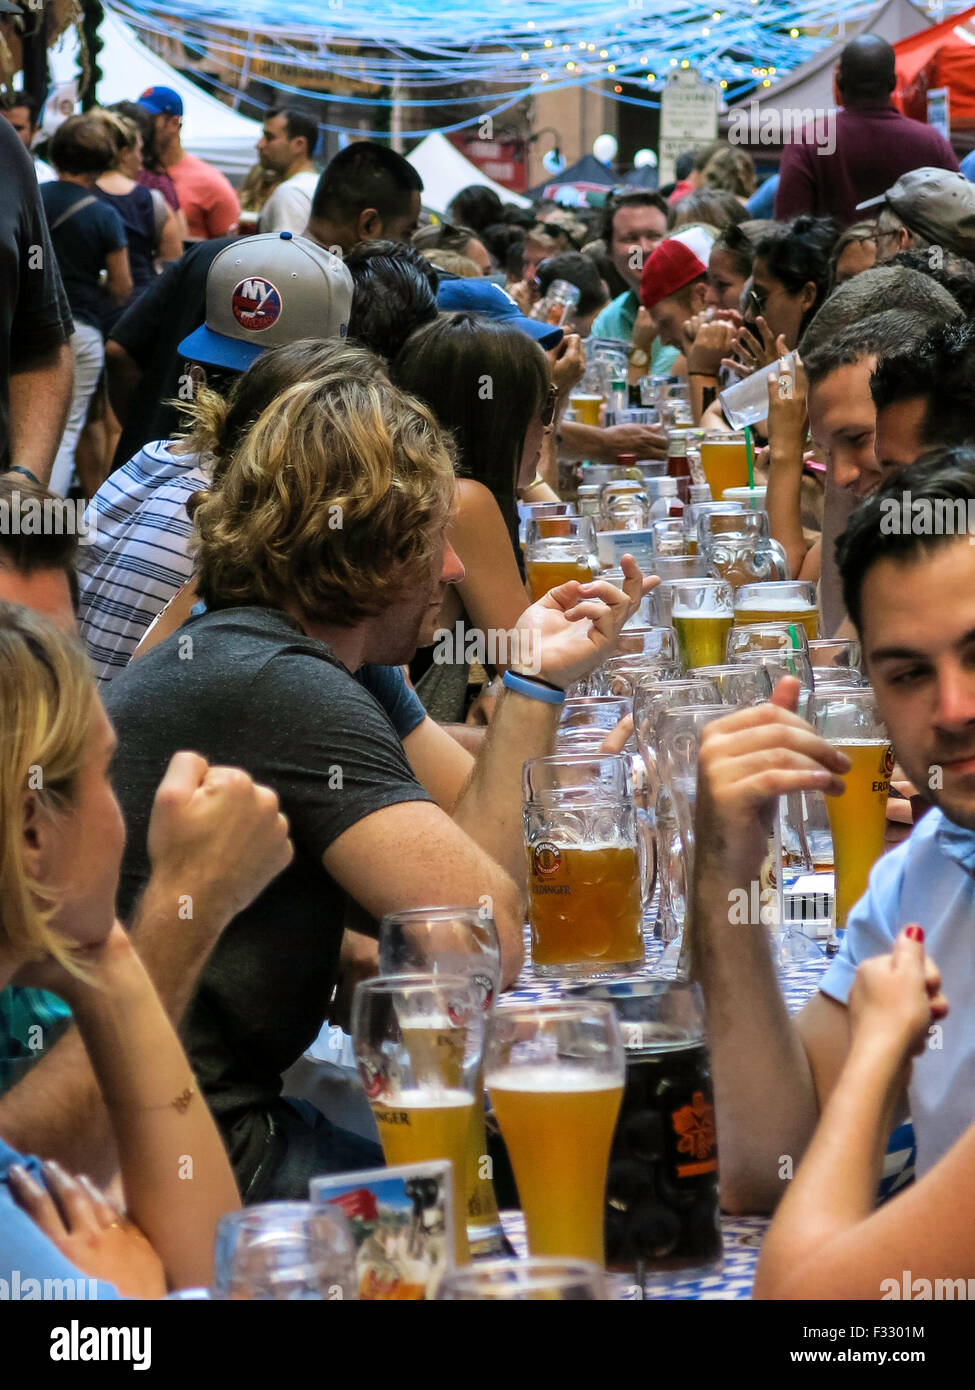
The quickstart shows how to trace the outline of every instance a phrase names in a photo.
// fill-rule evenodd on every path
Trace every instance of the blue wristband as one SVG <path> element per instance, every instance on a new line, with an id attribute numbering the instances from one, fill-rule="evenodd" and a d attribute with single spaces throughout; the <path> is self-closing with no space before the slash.
<path id="1" fill-rule="evenodd" d="M 554 705 L 562 705 L 566 698 L 565 692 L 526 676 L 516 675 L 509 670 L 505 672 L 502 683 L 506 687 L 534 700 Z"/>
<path id="2" fill-rule="evenodd" d="M 33 472 L 22 466 L 15 465 L 6 470 L 10 473 L 18 473 L 24 475 L 34 484 L 39 487 L 43 487 L 40 481 Z"/>

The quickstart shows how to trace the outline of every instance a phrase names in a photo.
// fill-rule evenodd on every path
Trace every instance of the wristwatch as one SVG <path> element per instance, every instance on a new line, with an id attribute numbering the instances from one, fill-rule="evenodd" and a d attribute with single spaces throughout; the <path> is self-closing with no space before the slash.
<path id="1" fill-rule="evenodd" d="M 643 348 L 635 347 L 630 350 L 628 361 L 633 367 L 644 367 L 648 365 L 649 358 L 647 353 Z"/>

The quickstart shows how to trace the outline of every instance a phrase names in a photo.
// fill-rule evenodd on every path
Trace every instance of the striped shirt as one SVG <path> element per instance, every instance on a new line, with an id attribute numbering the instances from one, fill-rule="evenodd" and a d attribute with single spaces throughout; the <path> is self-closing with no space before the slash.
<path id="1" fill-rule="evenodd" d="M 93 542 L 79 548 L 80 631 L 99 681 L 106 682 L 127 665 L 145 630 L 190 577 L 194 566 L 188 547 L 193 528 L 185 510 L 188 498 L 209 485 L 197 454 L 172 452 L 173 441 L 150 442 L 124 466 L 112 473 L 97 491 L 86 512 L 86 525 Z"/>

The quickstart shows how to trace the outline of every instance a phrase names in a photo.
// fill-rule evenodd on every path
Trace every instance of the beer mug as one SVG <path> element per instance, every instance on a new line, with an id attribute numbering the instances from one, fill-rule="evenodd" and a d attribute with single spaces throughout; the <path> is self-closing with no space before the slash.
<path id="1" fill-rule="evenodd" d="M 637 685 L 642 678 L 670 679 L 682 676 L 682 667 L 679 657 L 670 658 L 662 651 L 657 655 L 627 653 L 609 658 L 593 671 L 588 678 L 588 690 L 591 694 L 631 697 Z"/>
<path id="2" fill-rule="evenodd" d="M 624 628 L 617 641 L 616 655 L 639 655 L 662 660 L 669 664 L 674 665 L 680 662 L 676 633 L 671 626 L 653 625 L 644 627 L 632 627 Z"/>
<path id="3" fill-rule="evenodd" d="M 638 826 L 630 760 L 624 755 L 558 755 L 529 760 L 523 765 L 523 807 L 525 840 L 529 872 L 529 919 L 534 972 L 542 977 L 626 973 L 642 965 L 645 953 L 642 932 L 643 902 L 648 886 L 649 865 Z"/>
<path id="4" fill-rule="evenodd" d="M 490 1012 L 501 986 L 501 954 L 497 930 L 492 915 L 480 907 L 432 907 L 403 910 L 383 917 L 380 922 L 378 942 L 379 972 L 384 976 L 421 973 L 466 975 L 475 987 L 485 1015 Z M 491 1179 L 481 1176 L 483 1160 L 487 1153 L 484 1113 L 483 1079 L 479 1078 L 469 1139 L 465 1185 L 468 1241 L 474 1254 L 502 1252 L 503 1246 L 499 1213 Z"/>
<path id="5" fill-rule="evenodd" d="M 684 928 L 689 907 L 688 894 L 692 881 L 694 846 L 694 816 L 697 780 L 697 757 L 700 732 L 707 724 L 730 713 L 732 706 L 717 703 L 687 708 L 669 708 L 661 713 L 658 723 L 657 764 L 661 785 L 671 800 L 681 851 L 679 871 L 683 879 L 685 911 L 677 934 L 668 946 L 658 965 L 660 973 L 674 969 L 682 979 L 689 973 L 689 957 L 684 949 Z"/>
<path id="6" fill-rule="evenodd" d="M 701 518 L 711 512 L 715 512 L 723 514 L 731 512 L 744 512 L 744 507 L 739 503 L 735 503 L 719 499 L 698 500 L 692 500 L 685 509 L 684 520 L 689 536 L 698 539 Z"/>
<path id="7" fill-rule="evenodd" d="M 755 652 L 786 652 L 796 650 L 808 655 L 808 642 L 804 628 L 800 624 L 778 623 L 762 623 L 758 624 L 736 625 L 728 632 L 726 647 L 726 658 L 729 663 L 747 659 Z"/>
<path id="8" fill-rule="evenodd" d="M 748 454 L 745 433 L 708 430 L 700 443 L 700 453 L 701 465 L 713 498 L 721 498 L 726 487 L 743 487 L 749 484 Z"/>
<path id="9" fill-rule="evenodd" d="M 722 580 L 700 578 L 675 583 L 673 591 L 672 620 L 677 635 L 681 659 L 685 670 L 695 667 L 720 664 L 724 661 L 727 634 L 733 624 L 733 595 L 731 586 Z"/>
<path id="10" fill-rule="evenodd" d="M 771 695 L 772 685 L 767 668 L 758 663 L 751 664 L 737 663 L 694 668 L 688 671 L 688 677 L 713 682 L 717 688 L 722 702 L 736 707 L 748 707 L 767 702 Z"/>
<path id="11" fill-rule="evenodd" d="M 777 541 L 760 539 L 750 535 L 737 533 L 723 533 L 713 538 L 706 552 L 707 569 L 711 576 L 727 580 L 735 590 L 744 585 L 771 580 L 790 579 L 790 570 L 784 549 Z"/>
<path id="12" fill-rule="evenodd" d="M 660 714 L 667 708 L 719 703 L 721 698 L 716 685 L 709 681 L 697 679 L 645 680 L 640 682 L 634 696 L 634 724 L 637 741 L 646 775 L 645 797 L 649 822 L 654 834 L 654 859 L 659 887 L 654 935 L 667 943 L 679 934 L 684 914 L 684 884 L 681 846 L 672 799 L 660 781 L 657 766 L 656 729 Z"/>
<path id="13" fill-rule="evenodd" d="M 483 1261 L 461 1270 L 450 1271 L 443 1278 L 436 1296 L 438 1301 L 520 1301 L 524 1300 L 567 1301 L 606 1301 L 608 1297 L 603 1270 L 591 1262 L 553 1257 L 530 1257 L 524 1260 L 514 1259 Z"/>
<path id="14" fill-rule="evenodd" d="M 601 529 L 608 531 L 633 531 L 646 529 L 650 524 L 650 500 L 642 485 L 632 480 L 608 482 L 602 489 L 600 513 Z"/>
<path id="15" fill-rule="evenodd" d="M 697 578 L 706 578 L 703 557 L 696 554 L 685 554 L 681 555 L 665 555 L 654 558 L 654 570 L 662 581 L 679 581 Z"/>
<path id="16" fill-rule="evenodd" d="M 866 890 L 870 869 L 883 852 L 887 802 L 894 763 L 893 749 L 878 710 L 873 689 L 828 689 L 812 699 L 812 721 L 819 734 L 847 755 L 852 765 L 844 777 L 845 789 L 842 795 L 826 799 L 833 844 L 835 884 L 834 924 L 837 931 L 844 931 L 849 912 Z"/>
<path id="17" fill-rule="evenodd" d="M 569 1002 L 506 1005 L 495 1010 L 489 1022 L 485 1060 L 485 1078 L 497 1122 L 509 1155 L 526 1223 L 529 1249 L 533 1256 L 558 1256 L 588 1260 L 603 1267 L 603 1219 L 607 1166 L 625 1079 L 624 1050 L 614 1009 L 604 1003 L 576 1000 Z"/>
<path id="18" fill-rule="evenodd" d="M 809 640 L 819 636 L 819 617 L 815 584 L 801 581 L 766 582 L 743 585 L 736 591 L 734 617 L 736 625 L 783 622 L 802 625 Z"/>
<path id="19" fill-rule="evenodd" d="M 308 1201 L 281 1201 L 253 1205 L 226 1214 L 218 1220 L 215 1239 L 212 1296 L 217 1299 L 279 1300 L 358 1300 L 356 1245 L 347 1216 L 333 1205 L 320 1206 Z"/>
<path id="20" fill-rule="evenodd" d="M 483 995 L 467 974 L 415 973 L 362 980 L 354 989 L 351 1030 L 359 1073 L 375 1119 L 388 1166 L 443 1160 L 451 1162 L 455 1263 L 468 1263 L 466 1172 L 481 1069 L 484 1034 Z"/>
<path id="21" fill-rule="evenodd" d="M 706 552 L 718 538 L 729 534 L 748 535 L 757 540 L 769 541 L 770 537 L 769 517 L 766 511 L 746 511 L 740 505 L 724 502 L 707 507 L 696 519 L 696 532 L 699 550 Z"/>
<path id="22" fill-rule="evenodd" d="M 655 560 L 665 556 L 681 556 L 689 554 L 696 554 L 696 540 L 692 551 L 689 534 L 683 519 L 679 517 L 665 517 L 652 522 L 653 543 Z"/>
<path id="23" fill-rule="evenodd" d="M 525 559 L 528 583 L 534 602 L 551 590 L 574 579 L 583 584 L 591 581 L 595 571 L 596 537 L 591 517 L 557 516 L 559 517 L 530 519 L 526 525 Z"/>
<path id="24" fill-rule="evenodd" d="M 706 1038 L 703 998 L 698 984 L 655 979 L 569 985 L 567 995 L 609 1003 L 616 1010 L 626 1056 L 626 1083 L 609 1162 L 604 1219 L 607 1269 L 629 1273 L 642 1286 L 652 1273 L 679 1272 L 682 1278 L 705 1275 L 720 1265 L 723 1254 L 718 1191 L 718 1155 L 712 1078 Z"/>
<path id="25" fill-rule="evenodd" d="M 575 503 L 559 501 L 560 502 L 518 503 L 519 525 L 519 538 L 524 546 L 527 523 L 531 520 L 576 514 Z"/>
<path id="26" fill-rule="evenodd" d="M 869 680 L 858 670 L 832 666 L 815 666 L 812 668 L 814 685 L 817 691 L 828 689 L 861 688 L 869 686 Z"/>
<path id="27" fill-rule="evenodd" d="M 595 696 L 566 699 L 560 711 L 559 729 L 592 728 L 604 735 L 613 731 L 624 717 L 632 712 L 631 701 L 628 697 Z"/>
<path id="28" fill-rule="evenodd" d="M 855 639 L 821 638 L 807 643 L 811 663 L 817 671 L 821 668 L 833 668 L 854 671 L 861 670 L 861 644 Z"/>

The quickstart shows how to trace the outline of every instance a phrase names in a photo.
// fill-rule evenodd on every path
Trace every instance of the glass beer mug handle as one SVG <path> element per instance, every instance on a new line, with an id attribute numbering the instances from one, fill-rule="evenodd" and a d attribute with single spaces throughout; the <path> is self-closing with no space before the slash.
<path id="1" fill-rule="evenodd" d="M 769 580 L 784 581 L 792 579 L 791 571 L 786 553 L 783 546 L 775 540 L 766 540 L 756 552 L 756 568 L 767 569 L 769 573 L 763 573 L 762 577 Z"/>
<path id="2" fill-rule="evenodd" d="M 638 808 L 636 813 L 637 827 L 637 843 L 641 880 L 641 902 L 645 912 L 653 899 L 657 881 L 657 838 L 654 814 L 642 808 Z"/>

